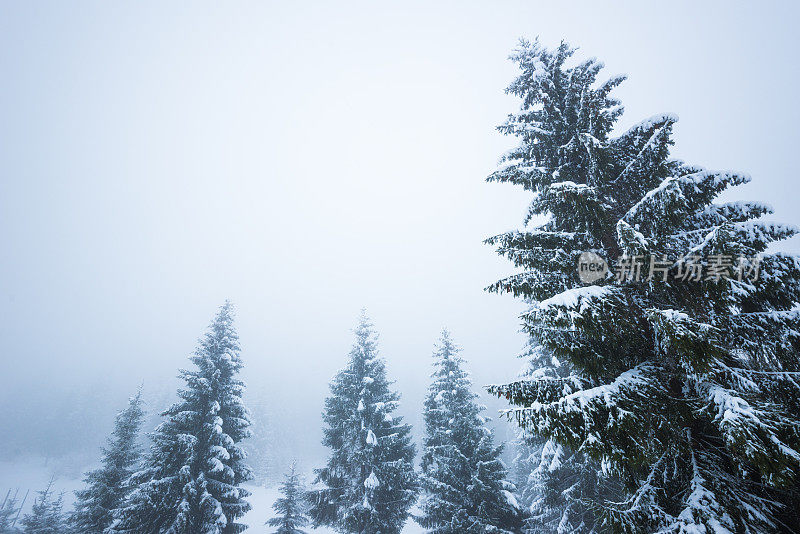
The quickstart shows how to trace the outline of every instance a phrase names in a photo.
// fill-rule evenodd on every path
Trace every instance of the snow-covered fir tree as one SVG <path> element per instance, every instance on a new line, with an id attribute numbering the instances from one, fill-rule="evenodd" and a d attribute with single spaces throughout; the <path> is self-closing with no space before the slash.
<path id="1" fill-rule="evenodd" d="M 323 417 L 325 424 L 323 443 L 332 451 L 326 466 L 316 471 L 318 482 L 324 484 L 324 488 L 310 492 L 311 507 L 310 513 L 314 526 L 327 525 L 342 533 L 389 534 L 400 532 L 409 515 L 409 509 L 415 501 L 418 490 L 413 464 L 415 449 L 411 441 L 411 426 L 402 422 L 402 417 L 392 415 L 398 406 L 400 395 L 390 389 L 383 358 L 379 356 L 376 339 L 367 316 L 363 312 L 356 330 L 356 341 L 350 353 L 348 365 L 336 375 L 331 384 L 331 395 L 326 399 Z"/>
<path id="2" fill-rule="evenodd" d="M 9 489 L 0 507 L 0 534 L 4 534 L 11 531 L 12 526 L 19 513 L 19 508 L 20 506 L 18 501 L 19 491 L 17 490 L 13 491 Z"/>
<path id="3" fill-rule="evenodd" d="M 247 527 L 235 521 L 251 508 L 246 499 L 250 493 L 239 485 L 250 478 L 250 470 L 244 462 L 246 456 L 238 444 L 249 435 L 249 413 L 242 400 L 244 385 L 237 377 L 243 367 L 237 333 L 234 327 L 232 305 L 227 301 L 221 308 L 191 359 L 196 369 L 182 371 L 180 375 L 187 385 L 177 392 L 181 400 L 163 413 L 165 419 L 152 435 L 153 444 L 143 469 L 131 478 L 138 484 L 125 507 L 115 513 L 117 520 L 113 532 L 187 534 L 234 534 L 244 531 Z"/>
<path id="4" fill-rule="evenodd" d="M 542 470 L 543 462 L 542 454 L 544 451 L 548 440 L 520 428 L 517 433 L 517 437 L 511 444 L 514 449 L 514 457 L 510 471 L 511 478 L 517 488 L 516 497 L 521 507 L 529 513 L 526 523 L 526 531 L 533 533 L 536 529 L 530 524 L 539 518 L 541 512 L 536 506 L 542 502 L 543 488 L 543 480 L 536 474 L 548 471 Z M 559 366 L 553 364 L 545 358 L 541 348 L 529 340 L 524 351 L 518 356 L 525 362 L 517 378 L 521 379 L 539 378 L 544 375 L 553 374 Z"/>
<path id="5" fill-rule="evenodd" d="M 267 522 L 268 526 L 277 527 L 274 534 L 306 534 L 302 529 L 308 525 L 309 521 L 306 515 L 307 509 L 306 495 L 299 476 L 296 470 L 296 463 L 292 462 L 280 488 L 282 496 L 275 501 L 273 508 L 278 515 Z"/>
<path id="6" fill-rule="evenodd" d="M 594 503 L 606 501 L 621 494 L 618 482 L 614 477 L 604 477 L 599 462 L 550 439 L 546 440 L 538 439 L 524 432 L 518 444 L 518 456 L 515 463 L 520 499 L 528 514 L 525 526 L 525 534 L 549 534 L 553 533 L 590 534 L 605 532 L 609 529 Z"/>
<path id="7" fill-rule="evenodd" d="M 615 476 L 602 477 L 600 463 L 581 452 L 576 452 L 569 447 L 525 429 L 520 429 L 520 434 L 515 442 L 516 454 L 512 468 L 519 502 L 528 513 L 525 530 L 527 534 L 569 533 L 576 534 L 590 534 L 606 531 L 602 517 L 592 503 L 619 498 L 622 494 Z M 521 356 L 526 362 L 518 378 L 531 381 L 558 380 L 574 376 L 574 371 L 531 340 Z M 569 382 L 563 382 L 564 391 L 571 391 Z"/>
<path id="8" fill-rule="evenodd" d="M 523 42 L 512 57 L 522 72 L 507 91 L 522 98 L 522 107 L 499 128 L 521 141 L 488 180 L 518 184 L 535 194 L 525 222 L 537 216 L 538 226 L 502 234 L 489 240 L 522 271 L 493 285 L 493 289 L 531 300 L 531 308 L 523 315 L 524 327 L 537 343 L 571 366 L 574 376 L 523 380 L 491 389 L 517 406 L 510 413 L 524 426 L 561 445 L 590 456 L 625 483 L 626 495 L 618 501 L 595 502 L 610 527 L 630 532 L 800 532 L 798 492 L 800 465 L 799 329 L 800 271 L 795 257 L 766 251 L 769 244 L 795 234 L 795 228 L 755 220 L 771 210 L 760 202 L 720 202 L 715 198 L 729 187 L 749 182 L 747 174 L 706 170 L 669 158 L 674 115 L 656 115 L 615 136 L 611 132 L 623 109 L 609 93 L 625 79 L 621 75 L 598 83 L 602 64 L 594 59 L 571 63 L 572 50 L 566 43 L 551 51 L 534 42 Z M 583 286 L 575 269 L 582 251 L 591 251 L 616 264 L 619 281 L 610 272 L 593 285 Z M 624 266 L 638 264 L 640 280 Z"/>
<path id="9" fill-rule="evenodd" d="M 516 438 L 510 444 L 514 455 L 509 472 L 509 478 L 513 483 L 516 489 L 515 495 L 520 507 L 524 510 L 529 511 L 537 495 L 536 487 L 532 479 L 532 474 L 538 466 L 543 446 L 542 441 L 530 437 L 524 431 L 520 430 Z"/>
<path id="10" fill-rule="evenodd" d="M 37 496 L 32 506 L 31 511 L 22 518 L 21 523 L 24 534 L 70 534 L 70 529 L 63 511 L 63 492 L 54 497 L 53 488 L 54 479 L 52 477 L 44 490 L 39 491 Z"/>
<path id="11" fill-rule="evenodd" d="M 522 532 L 523 515 L 513 494 L 514 487 L 507 479 L 507 470 L 500 458 L 503 446 L 494 446 L 493 435 L 480 413 L 486 408 L 476 402 L 477 395 L 472 391 L 472 382 L 464 367 L 464 360 L 458 354 L 460 350 L 445 329 L 434 353 L 435 369 L 424 405 L 425 434 L 421 479 L 424 492 L 420 507 L 422 512 L 414 520 L 431 532 L 443 534 Z"/>
<path id="12" fill-rule="evenodd" d="M 113 511 L 123 506 L 132 489 L 129 478 L 140 467 L 141 451 L 138 442 L 139 434 L 144 416 L 142 405 L 142 393 L 141 389 L 130 399 L 127 407 L 116 416 L 113 432 L 102 452 L 101 467 L 86 474 L 84 481 L 88 487 L 76 492 L 75 509 L 70 517 L 70 523 L 77 532 L 89 534 L 102 534 L 113 523 Z"/>

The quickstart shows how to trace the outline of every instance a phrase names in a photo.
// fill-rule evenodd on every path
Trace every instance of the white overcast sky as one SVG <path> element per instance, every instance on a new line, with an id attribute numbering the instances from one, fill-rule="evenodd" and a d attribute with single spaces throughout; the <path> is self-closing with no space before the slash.
<path id="1" fill-rule="evenodd" d="M 607 63 L 607 76 L 624 71 L 630 78 L 617 92 L 627 109 L 621 128 L 663 111 L 679 114 L 674 154 L 695 164 L 750 172 L 755 180 L 732 197 L 764 200 L 776 208 L 775 221 L 800 224 L 796 166 L 798 155 L 798 8 L 791 2 L 560 3 L 548 2 L 27 2 L 0 4 L 0 390 L 6 410 L 35 390 L 76 390 L 102 381 L 128 394 L 138 384 L 173 378 L 224 298 L 236 303 L 248 383 L 281 404 L 296 403 L 297 418 L 318 417 L 329 377 L 344 363 L 358 311 L 365 306 L 381 334 L 381 347 L 411 413 L 418 410 L 428 376 L 432 343 L 445 325 L 464 349 L 478 384 L 507 380 L 519 366 L 518 301 L 485 293 L 482 288 L 512 270 L 481 240 L 520 225 L 528 198 L 520 189 L 483 182 L 511 142 L 493 130 L 518 103 L 502 91 L 516 73 L 507 57 L 519 37 L 536 37 L 551 47 L 563 38 L 580 48 L 578 57 L 597 56 Z M 783 247 L 795 253 L 800 249 L 797 238 Z"/>

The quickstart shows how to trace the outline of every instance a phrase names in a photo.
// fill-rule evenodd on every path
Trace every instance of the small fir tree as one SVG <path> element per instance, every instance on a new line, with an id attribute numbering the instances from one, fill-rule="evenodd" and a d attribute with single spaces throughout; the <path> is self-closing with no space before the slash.
<path id="1" fill-rule="evenodd" d="M 38 492 L 38 496 L 33 503 L 30 513 L 25 515 L 21 521 L 21 525 L 25 534 L 68 534 L 70 530 L 63 512 L 63 492 L 53 499 L 53 488 L 54 478 L 51 478 L 45 489 Z"/>
<path id="2" fill-rule="evenodd" d="M 275 501 L 273 508 L 278 515 L 268 520 L 267 525 L 278 528 L 274 534 L 306 534 L 302 529 L 308 525 L 309 521 L 306 516 L 307 506 L 305 498 L 305 492 L 302 486 L 299 475 L 296 470 L 296 463 L 292 462 L 289 471 L 286 475 L 280 489 L 282 496 Z"/>
<path id="3" fill-rule="evenodd" d="M 486 421 L 481 415 L 484 407 L 476 403 L 477 396 L 471 389 L 471 380 L 463 367 L 465 362 L 458 354 L 458 350 L 445 329 L 434 353 L 435 369 L 424 407 L 424 414 L 426 431 L 422 461 L 422 485 L 425 491 L 421 505 L 422 512 L 416 519 L 419 524 L 433 532 L 444 534 L 473 533 L 498 533 L 521 532 L 523 517 L 513 494 L 513 485 L 506 480 L 507 472 L 501 460 L 502 446 L 494 447 L 492 433 L 485 425 Z"/>
<path id="4" fill-rule="evenodd" d="M 398 408 L 399 394 L 391 390 L 386 376 L 385 363 L 378 353 L 375 337 L 367 317 L 363 313 L 355 330 L 356 341 L 350 353 L 348 365 L 336 375 L 331 384 L 331 394 L 326 400 L 323 418 L 326 425 L 323 442 L 332 451 L 326 467 L 316 471 L 316 481 L 324 484 L 325 488 L 312 491 L 309 496 L 311 503 L 310 514 L 314 526 L 327 525 L 342 533 L 394 534 L 401 531 L 417 495 L 417 482 L 413 465 L 415 451 L 411 439 L 411 426 L 403 423 L 401 417 L 391 415 Z"/>
<path id="5" fill-rule="evenodd" d="M 75 509 L 70 518 L 70 522 L 77 532 L 89 534 L 102 534 L 113 523 L 113 511 L 121 507 L 133 488 L 129 479 L 138 467 L 141 459 L 141 450 L 138 444 L 139 434 L 144 416 L 142 405 L 142 393 L 140 388 L 136 395 L 130 399 L 127 408 L 116 416 L 113 432 L 102 452 L 101 467 L 86 474 L 84 481 L 87 485 L 86 489 L 76 491 Z"/>
<path id="6" fill-rule="evenodd" d="M 12 525 L 19 513 L 18 497 L 19 491 L 18 489 L 13 492 L 9 489 L 0 508 L 0 533 L 4 534 L 11 531 Z"/>
<path id="7" fill-rule="evenodd" d="M 573 534 L 593 534 L 607 531 L 608 527 L 593 503 L 619 499 L 622 494 L 617 478 L 602 476 L 600 464 L 582 452 L 577 452 L 551 439 L 544 438 L 522 428 L 516 441 L 517 453 L 513 466 L 519 501 L 528 513 L 526 524 L 526 534 L 546 534 L 554 532 L 569 532 Z M 520 374 L 520 380 L 537 381 L 560 381 L 565 392 L 573 390 L 569 380 L 576 372 L 531 339 L 521 356 L 526 362 Z"/>

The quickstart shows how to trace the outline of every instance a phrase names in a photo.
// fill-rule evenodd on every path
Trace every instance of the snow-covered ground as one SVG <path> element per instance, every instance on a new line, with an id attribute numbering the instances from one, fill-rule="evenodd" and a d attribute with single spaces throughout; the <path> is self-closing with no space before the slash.
<path id="1" fill-rule="evenodd" d="M 13 494 L 18 488 L 20 501 L 28 490 L 30 490 L 23 513 L 29 512 L 37 491 L 45 487 L 51 476 L 55 476 L 54 487 L 55 492 L 64 491 L 65 510 L 71 510 L 74 499 L 73 491 L 82 487 L 81 480 L 65 473 L 72 470 L 66 468 L 62 462 L 54 461 L 47 462 L 37 459 L 27 459 L 19 462 L 0 461 L 0 501 L 4 498 L 8 490 Z M 253 507 L 241 521 L 249 526 L 248 532 L 261 533 L 268 533 L 275 530 L 265 525 L 266 521 L 275 515 L 272 509 L 272 505 L 279 495 L 277 486 L 268 488 L 261 486 L 245 485 L 252 494 L 249 501 Z M 425 532 L 410 519 L 403 530 L 403 534 L 415 534 Z M 333 533 L 333 530 L 325 528 L 314 529 L 308 528 L 307 531 L 311 533 L 324 534 Z"/>
<path id="2" fill-rule="evenodd" d="M 278 487 L 272 487 L 268 488 L 262 487 L 244 486 L 253 493 L 249 500 L 253 507 L 252 510 L 245 515 L 243 522 L 249 526 L 248 532 L 272 532 L 273 529 L 264 525 L 267 520 L 275 515 L 272 509 L 272 505 L 279 495 Z M 414 534 L 423 533 L 424 529 L 420 528 L 413 520 L 409 519 L 402 532 L 405 534 Z M 308 533 L 323 534 L 335 533 L 334 530 L 326 528 L 313 529 L 307 528 Z"/>

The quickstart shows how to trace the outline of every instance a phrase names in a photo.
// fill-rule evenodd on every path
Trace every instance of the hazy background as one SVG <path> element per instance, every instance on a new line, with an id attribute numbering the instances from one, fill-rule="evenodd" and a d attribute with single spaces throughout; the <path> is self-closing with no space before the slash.
<path id="1" fill-rule="evenodd" d="M 84 450 L 92 460 L 114 414 L 141 382 L 154 411 L 170 400 L 176 375 L 220 304 L 228 297 L 235 303 L 251 400 L 268 412 L 288 448 L 310 466 L 321 463 L 320 413 L 330 377 L 345 363 L 359 309 L 366 307 L 381 335 L 381 348 L 404 399 L 402 411 L 419 430 L 433 342 L 445 325 L 464 348 L 477 385 L 508 380 L 519 367 L 518 301 L 485 293 L 482 288 L 512 270 L 481 240 L 520 225 L 528 198 L 520 189 L 483 183 L 511 141 L 493 130 L 518 103 L 502 92 L 516 71 L 506 59 L 520 36 L 536 37 L 551 47 L 563 38 L 580 47 L 578 57 L 596 56 L 607 62 L 607 75 L 626 71 L 631 77 L 617 93 L 627 108 L 621 128 L 665 110 L 680 114 L 674 154 L 696 164 L 751 172 L 755 181 L 730 196 L 765 200 L 776 208 L 775 220 L 798 224 L 797 159 L 798 7 L 792 3 L 686 2 L 600 5 L 556 2 L 319 3 L 235 2 L 17 2 L 0 4 L 0 442 L 0 453 L 8 458 L 29 454 L 58 456 Z M 793 239 L 782 248 L 797 253 L 800 240 Z M 487 400 L 493 413 L 503 404 Z"/>

